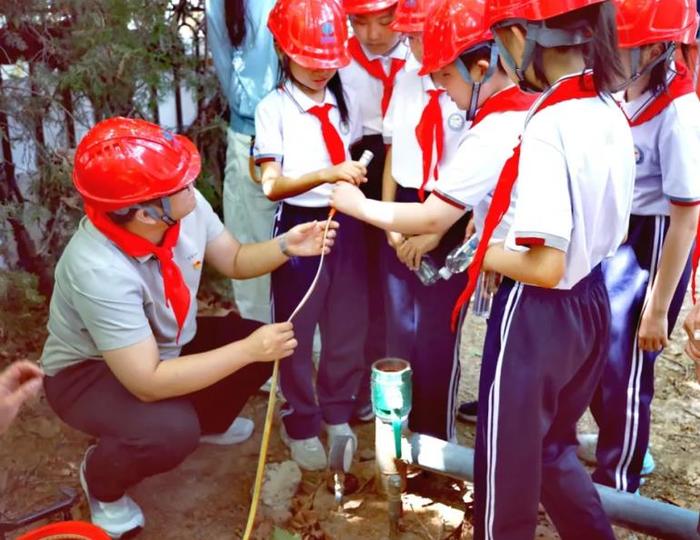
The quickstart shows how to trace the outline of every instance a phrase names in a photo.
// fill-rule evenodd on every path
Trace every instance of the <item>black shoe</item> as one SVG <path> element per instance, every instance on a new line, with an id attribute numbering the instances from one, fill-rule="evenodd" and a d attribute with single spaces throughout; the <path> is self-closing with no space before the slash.
<path id="1" fill-rule="evenodd" d="M 469 423 L 476 423 L 477 419 L 477 413 L 478 401 L 471 401 L 462 403 L 459 407 L 457 414 L 457 418 L 461 421 Z"/>

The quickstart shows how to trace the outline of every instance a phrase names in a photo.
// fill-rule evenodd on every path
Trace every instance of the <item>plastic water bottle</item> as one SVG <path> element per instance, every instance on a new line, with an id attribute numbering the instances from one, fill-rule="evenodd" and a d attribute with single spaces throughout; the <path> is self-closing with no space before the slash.
<path id="1" fill-rule="evenodd" d="M 423 285 L 428 286 L 435 284 L 441 277 L 437 267 L 429 256 L 424 256 L 419 267 L 415 272 Z"/>
<path id="2" fill-rule="evenodd" d="M 486 272 L 481 272 L 477 280 L 477 282 L 472 299 L 471 311 L 473 315 L 487 319 L 489 318 L 492 305 L 493 296 L 491 284 L 492 273 Z"/>
<path id="3" fill-rule="evenodd" d="M 455 274 L 464 272 L 471 263 L 477 248 L 479 240 L 475 233 L 467 241 L 453 249 L 446 257 L 444 266 L 439 270 L 439 274 L 442 279 L 448 280 Z"/>

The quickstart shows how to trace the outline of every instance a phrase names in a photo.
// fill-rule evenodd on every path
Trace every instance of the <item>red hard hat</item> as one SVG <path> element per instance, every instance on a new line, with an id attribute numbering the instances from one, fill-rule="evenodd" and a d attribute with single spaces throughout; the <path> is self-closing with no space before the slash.
<path id="1" fill-rule="evenodd" d="M 364 14 L 382 11 L 391 7 L 397 4 L 398 0 L 343 0 L 343 4 L 345 11 L 349 14 Z"/>
<path id="2" fill-rule="evenodd" d="M 278 0 L 269 15 L 268 26 L 279 46 L 292 60 L 309 69 L 338 69 L 346 66 L 351 62 L 347 47 L 347 30 L 346 15 L 339 0 Z"/>
<path id="3" fill-rule="evenodd" d="M 493 37 L 485 21 L 486 0 L 443 0 L 427 13 L 427 22 L 423 36 L 424 55 L 420 75 L 426 75 L 442 68 L 454 61 L 461 54 L 477 45 L 490 41 Z"/>
<path id="4" fill-rule="evenodd" d="M 491 27 L 500 22 L 511 19 L 524 19 L 528 21 L 541 21 L 595 4 L 600 3 L 606 0 L 490 0 L 488 3 L 486 18 L 487 26 Z"/>
<path id="5" fill-rule="evenodd" d="M 442 2 L 442 0 L 399 0 L 397 8 L 394 15 L 394 18 L 390 26 L 395 32 L 412 33 L 423 32 L 425 27 L 426 15 L 435 5 Z"/>
<path id="6" fill-rule="evenodd" d="M 617 22 L 619 45 L 625 48 L 632 48 L 651 43 L 668 41 L 679 42 L 686 44 L 694 44 L 698 26 L 698 18 L 695 1 L 687 0 L 615 0 L 617 11 Z"/>
<path id="7" fill-rule="evenodd" d="M 86 202 L 103 211 L 111 211 L 175 193 L 195 180 L 201 170 L 201 160 L 198 150 L 190 140 L 183 136 L 175 134 L 147 121 L 115 117 L 97 123 L 83 138 L 76 151 L 73 175 L 74 185 Z"/>

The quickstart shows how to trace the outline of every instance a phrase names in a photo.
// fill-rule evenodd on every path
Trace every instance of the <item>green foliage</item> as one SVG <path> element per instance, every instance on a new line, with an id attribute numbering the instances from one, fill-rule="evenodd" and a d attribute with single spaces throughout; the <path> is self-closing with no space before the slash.
<path id="1" fill-rule="evenodd" d="M 57 150 L 43 143 L 40 126 L 47 117 L 58 114 L 60 123 L 70 117 L 77 129 L 89 127 L 94 121 L 117 115 L 156 120 L 157 105 L 156 96 L 162 97 L 174 90 L 176 80 L 193 91 L 198 101 L 198 117 L 185 134 L 194 140 L 202 153 L 203 169 L 197 186 L 217 210 L 221 209 L 222 170 L 225 157 L 225 124 L 221 117 L 224 109 L 217 81 L 204 56 L 204 0 L 0 0 L 0 45 L 19 51 L 18 64 L 6 76 L 0 96 L 0 111 L 8 115 L 23 128 L 23 136 L 33 138 L 30 143 L 37 148 L 37 170 L 28 189 L 6 184 L 0 168 L 0 256 L 11 269 L 21 269 L 39 275 L 42 292 L 49 288 L 53 267 L 82 214 L 81 202 L 71 183 L 73 149 L 69 143 L 68 129 L 62 133 L 63 144 Z M 79 103 L 89 102 L 95 117 L 90 119 Z"/>
<path id="2" fill-rule="evenodd" d="M 36 350 L 36 342 L 43 342 L 46 313 L 46 299 L 37 291 L 37 276 L 21 271 L 0 271 L 0 304 L 3 308 L 0 312 L 0 344 L 2 344 L 3 353 L 11 356 L 15 354 L 23 354 Z"/>
<path id="3" fill-rule="evenodd" d="M 291 533 L 285 530 L 275 527 L 273 533 L 272 540 L 301 540 L 301 537 L 299 535 Z"/>

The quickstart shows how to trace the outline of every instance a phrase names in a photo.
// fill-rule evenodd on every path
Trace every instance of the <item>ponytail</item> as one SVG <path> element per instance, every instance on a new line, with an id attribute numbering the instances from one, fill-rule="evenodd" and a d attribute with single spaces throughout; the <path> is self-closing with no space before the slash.
<path id="1" fill-rule="evenodd" d="M 234 48 L 240 47 L 245 39 L 247 34 L 247 24 L 246 17 L 245 0 L 225 0 L 225 21 L 231 43 Z"/>
<path id="2" fill-rule="evenodd" d="M 613 92 L 620 78 L 624 78 L 624 72 L 618 51 L 618 43 L 615 16 L 615 10 L 612 0 L 607 0 L 603 2 L 594 4 L 546 20 L 546 27 L 576 32 L 580 32 L 584 26 L 591 37 L 590 41 L 582 45 L 577 45 L 557 47 L 561 49 L 567 49 L 573 47 L 581 47 L 586 58 L 586 63 L 593 71 L 593 79 L 597 92 Z M 536 76 L 545 82 L 541 47 L 537 45 L 533 63 Z"/>
<path id="3" fill-rule="evenodd" d="M 590 46 L 590 56 L 594 82 L 598 92 L 610 92 L 614 90 L 620 79 L 624 78 L 625 74 L 618 52 L 618 41 L 615 14 L 615 7 L 610 0 L 594 5 L 595 17 L 592 30 L 594 36 Z"/>

